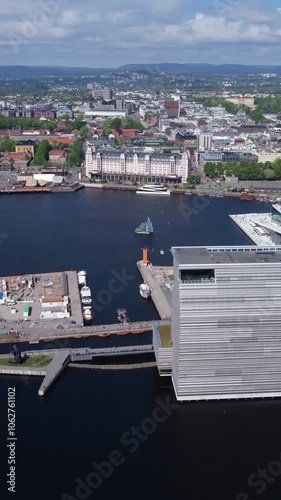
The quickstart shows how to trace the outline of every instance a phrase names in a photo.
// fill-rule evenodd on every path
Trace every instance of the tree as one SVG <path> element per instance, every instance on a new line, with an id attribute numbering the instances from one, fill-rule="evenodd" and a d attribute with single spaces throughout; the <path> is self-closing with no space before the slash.
<path id="1" fill-rule="evenodd" d="M 81 137 L 86 138 L 89 140 L 91 140 L 92 137 L 87 126 L 85 125 L 80 128 L 79 133 Z"/>
<path id="2" fill-rule="evenodd" d="M 107 136 L 111 134 L 112 133 L 112 129 L 108 127 L 104 127 L 102 131 L 102 135 Z"/>
<path id="3" fill-rule="evenodd" d="M 80 166 L 81 163 L 83 158 L 83 145 L 81 141 L 79 140 L 78 140 L 74 142 L 71 148 L 67 163 L 69 166 L 73 166 L 77 167 Z"/>
<path id="4" fill-rule="evenodd" d="M 111 120 L 111 127 L 116 130 L 120 130 L 122 127 L 122 120 L 119 118 L 117 117 Z"/>
<path id="5" fill-rule="evenodd" d="M 207 163 L 204 166 L 204 170 L 206 175 L 211 178 L 214 179 L 222 176 L 223 174 L 223 168 L 222 163 L 209 162 L 205 162 Z"/>
<path id="6" fill-rule="evenodd" d="M 36 152 L 33 162 L 34 165 L 43 165 L 49 160 L 49 156 L 48 154 L 49 152 L 52 148 L 48 141 L 47 140 L 43 140 L 39 145 Z"/>
<path id="7" fill-rule="evenodd" d="M 265 179 L 269 180 L 274 179 L 275 179 L 275 173 L 273 169 L 269 169 L 269 168 L 264 170 L 264 175 Z"/>
<path id="8" fill-rule="evenodd" d="M 8 137 L 10 136 L 4 136 L 0 141 L 0 152 L 8 151 L 11 152 L 15 151 L 15 148 L 16 142 L 15 142 Z"/>

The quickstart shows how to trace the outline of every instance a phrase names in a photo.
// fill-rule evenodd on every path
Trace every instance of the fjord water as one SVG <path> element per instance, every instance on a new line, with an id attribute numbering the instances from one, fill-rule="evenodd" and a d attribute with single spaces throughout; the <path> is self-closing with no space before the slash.
<path id="1" fill-rule="evenodd" d="M 125 371 L 88 371 L 68 368 L 43 399 L 36 394 L 42 379 L 19 379 L 12 377 L 0 378 L 0 497 L 32 500 L 107 499 L 120 496 L 125 500 L 186 498 L 192 500 L 214 499 L 233 500 L 255 499 L 262 490 L 262 499 L 280 500 L 281 476 L 270 475 L 271 481 L 258 479 L 259 469 L 265 469 L 280 456 L 280 428 L 281 402 L 277 400 L 180 404 L 175 408 L 162 408 L 164 404 L 176 405 L 170 380 L 159 377 L 156 369 Z M 136 261 L 141 258 L 142 247 L 148 247 L 150 259 L 154 265 L 172 265 L 171 246 L 198 245 L 229 245 L 252 244 L 231 220 L 228 214 L 270 211 L 270 205 L 254 202 L 249 203 L 229 198 L 201 198 L 178 195 L 169 197 L 138 196 L 133 193 L 91 190 L 87 189 L 74 194 L 10 195 L 0 197 L 1 218 L 0 223 L 0 276 L 85 268 L 94 297 L 106 289 L 113 276 L 122 275 L 118 293 L 112 295 L 108 304 L 100 307 L 93 322 L 100 324 L 116 321 L 116 307 L 125 307 L 133 321 L 159 318 L 152 304 L 141 299 L 138 289 L 141 279 L 136 268 Z M 16 494 L 8 493 L 6 482 L 8 452 L 7 443 L 7 387 L 16 387 Z M 78 477 L 84 484 L 89 475 L 97 470 L 90 464 L 105 462 L 114 450 L 118 451 L 121 465 L 115 466 L 99 486 L 98 476 L 92 476 L 93 488 L 75 492 Z M 150 336 L 141 336 L 88 340 L 96 345 L 133 342 L 149 342 Z M 152 219 L 155 233 L 151 236 L 136 235 L 133 230 L 148 217 Z M 133 437 L 134 427 L 141 427 L 141 437 Z M 161 421 L 150 420 L 157 414 L 162 416 Z M 1 352 L 7 352 L 8 347 L 1 346 Z M 161 247 L 165 253 L 160 255 Z"/>

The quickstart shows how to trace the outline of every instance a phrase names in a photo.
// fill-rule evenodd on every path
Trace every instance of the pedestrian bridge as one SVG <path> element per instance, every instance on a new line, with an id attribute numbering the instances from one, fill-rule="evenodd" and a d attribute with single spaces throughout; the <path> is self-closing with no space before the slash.
<path id="1" fill-rule="evenodd" d="M 122 346 L 99 348 L 75 348 L 67 349 L 27 351 L 21 353 L 31 357 L 38 354 L 38 353 L 47 355 L 52 358 L 50 364 L 43 368 L 39 369 L 30 367 L 19 366 L 1 366 L 0 370 L 0 374 L 24 376 L 44 376 L 44 378 L 38 392 L 39 396 L 44 396 L 47 391 L 59 376 L 69 363 L 78 363 L 84 361 L 91 361 L 98 358 L 107 357 L 130 356 L 154 353 L 154 349 L 152 344 L 142 345 Z"/>

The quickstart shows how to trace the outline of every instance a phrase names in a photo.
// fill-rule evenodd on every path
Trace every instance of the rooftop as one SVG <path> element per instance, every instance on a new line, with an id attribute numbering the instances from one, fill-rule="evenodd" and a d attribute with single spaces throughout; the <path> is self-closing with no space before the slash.
<path id="1" fill-rule="evenodd" d="M 243 264 L 266 263 L 274 263 L 281 262 L 281 246 L 240 246 L 224 247 L 220 246 L 218 247 L 173 247 L 171 250 L 175 259 L 179 264 L 179 266 L 200 265 L 231 264 Z"/>

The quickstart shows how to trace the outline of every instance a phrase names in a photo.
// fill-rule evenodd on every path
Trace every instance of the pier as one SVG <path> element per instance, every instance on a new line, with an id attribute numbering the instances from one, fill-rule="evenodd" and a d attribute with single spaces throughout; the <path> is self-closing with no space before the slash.
<path id="1" fill-rule="evenodd" d="M 140 273 L 144 282 L 148 284 L 148 285 L 151 290 L 151 297 L 161 319 L 162 320 L 171 320 L 172 300 L 172 280 L 168 277 L 173 275 L 173 267 L 164 267 L 154 266 L 149 261 L 146 266 L 143 260 L 137 262 L 137 266 Z"/>

